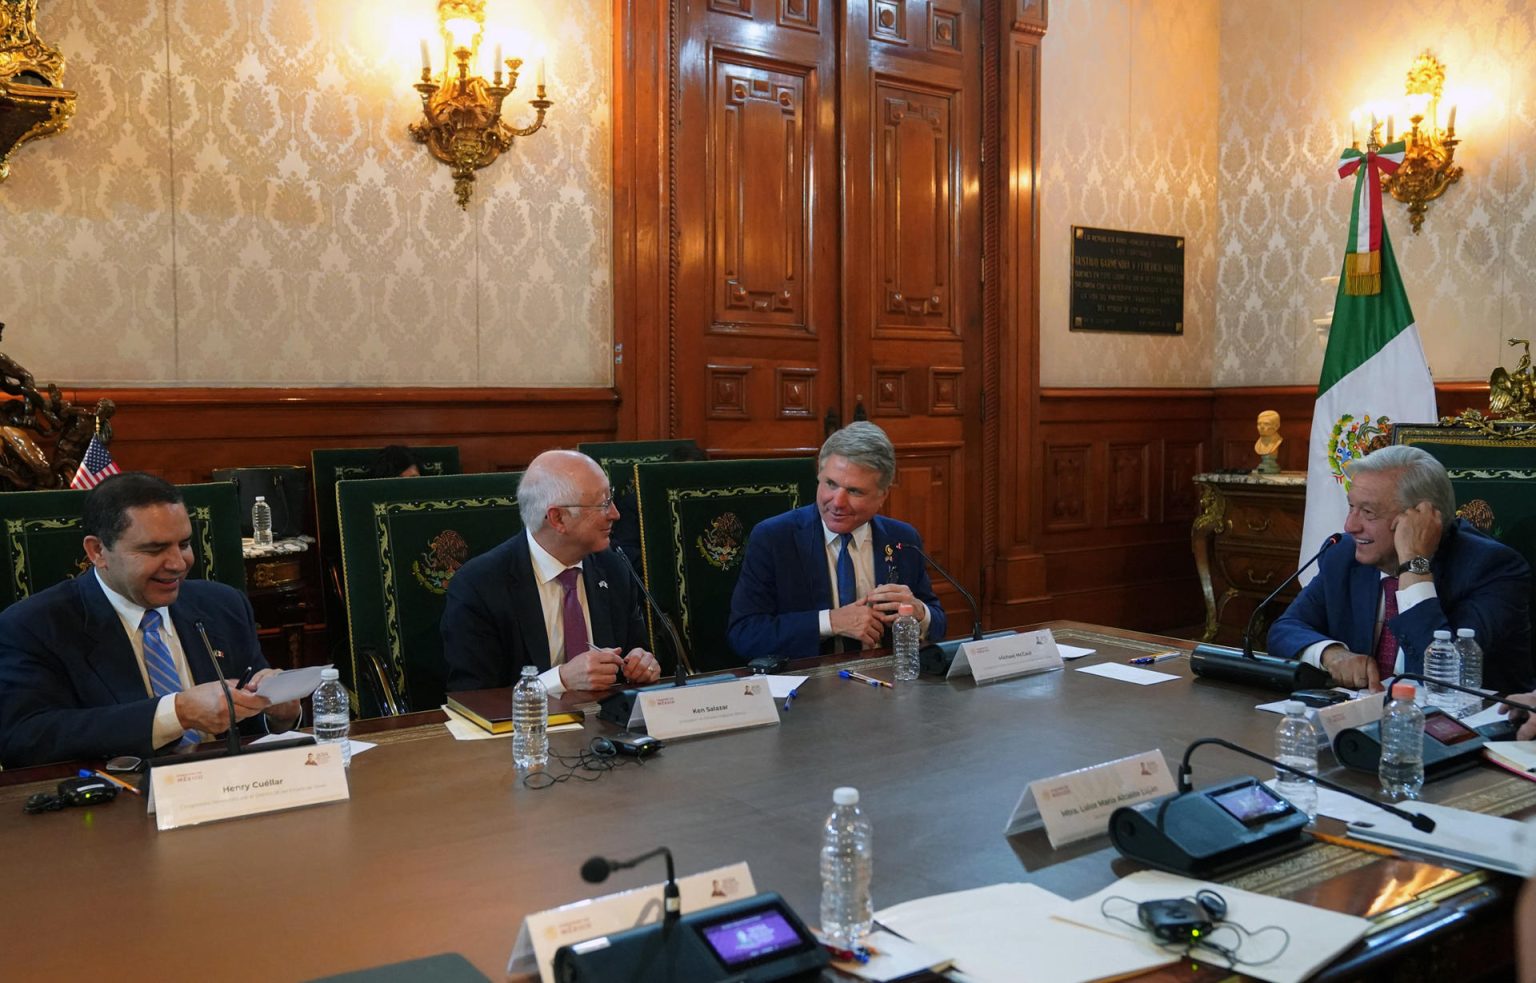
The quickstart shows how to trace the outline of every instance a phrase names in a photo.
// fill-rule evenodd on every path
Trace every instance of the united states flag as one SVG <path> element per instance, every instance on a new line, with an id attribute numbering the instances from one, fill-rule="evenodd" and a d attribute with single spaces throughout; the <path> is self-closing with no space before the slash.
<path id="1" fill-rule="evenodd" d="M 108 477 L 119 473 L 119 469 L 106 448 L 100 441 L 99 436 L 93 436 L 87 449 L 83 460 L 71 483 L 72 489 L 88 489 L 93 488 Z"/>

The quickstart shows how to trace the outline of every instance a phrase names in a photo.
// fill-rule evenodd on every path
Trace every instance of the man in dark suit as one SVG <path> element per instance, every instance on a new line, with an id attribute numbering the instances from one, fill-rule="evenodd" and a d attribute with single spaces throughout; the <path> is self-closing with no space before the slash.
<path id="1" fill-rule="evenodd" d="M 1350 464 L 1349 510 L 1341 543 L 1323 554 L 1317 574 L 1269 631 L 1269 650 L 1274 655 L 1299 659 L 1327 670 L 1338 684 L 1380 691 L 1382 678 L 1396 672 L 1422 673 L 1424 652 L 1437 629 L 1472 628 L 1485 653 L 1484 685 L 1506 692 L 1531 688 L 1530 567 L 1518 552 L 1484 535 L 1455 515 L 1454 494 L 1444 467 L 1421 448 L 1388 445 Z"/>
<path id="2" fill-rule="evenodd" d="M 623 558 L 609 550 L 609 537 L 617 514 L 605 472 L 588 456 L 572 451 L 548 451 L 533 460 L 519 483 L 518 503 L 525 530 L 494 549 L 466 563 L 452 578 L 440 624 L 450 691 L 512 686 L 525 665 L 536 665 L 551 696 L 569 689 L 600 690 L 617 684 L 621 672 L 628 683 L 654 683 L 660 672 L 657 661 L 644 647 L 647 637 L 639 587 Z"/>
<path id="3" fill-rule="evenodd" d="M 298 702 L 274 705 L 258 694 L 262 681 L 273 674 L 260 653 L 250 604 L 243 594 L 220 583 L 185 580 L 193 561 L 190 520 L 177 488 L 152 475 L 130 472 L 109 478 L 87 495 L 83 518 L 85 552 L 94 569 L 18 602 L 0 614 L 0 763 L 7 767 L 120 754 L 147 755 L 225 732 L 229 725 L 229 711 L 213 665 L 196 631 L 201 622 L 222 658 L 222 673 L 237 678 L 249 667 L 258 670 L 245 688 L 231 688 L 237 721 L 265 713 L 274 728 L 285 728 L 298 721 Z"/>
<path id="4" fill-rule="evenodd" d="M 753 528 L 732 600 L 728 637 L 737 654 L 745 660 L 768 655 L 795 657 L 833 651 L 838 637 L 855 647 L 878 647 L 901 604 L 911 604 L 926 638 L 943 638 L 946 617 L 935 596 L 921 554 L 903 544 L 922 545 L 917 531 L 905 522 L 878 515 L 895 475 L 895 449 L 878 425 L 858 421 L 830 436 L 819 451 L 817 502 L 765 520 Z"/>

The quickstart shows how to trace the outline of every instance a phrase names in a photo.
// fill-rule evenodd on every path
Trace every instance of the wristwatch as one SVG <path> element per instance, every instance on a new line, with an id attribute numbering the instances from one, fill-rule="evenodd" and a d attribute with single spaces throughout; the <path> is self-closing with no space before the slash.
<path id="1" fill-rule="evenodd" d="M 1431 561 L 1429 557 L 1417 556 L 1407 562 L 1403 563 L 1396 569 L 1399 576 L 1406 573 L 1411 573 L 1421 575 L 1428 575 L 1431 571 Z"/>

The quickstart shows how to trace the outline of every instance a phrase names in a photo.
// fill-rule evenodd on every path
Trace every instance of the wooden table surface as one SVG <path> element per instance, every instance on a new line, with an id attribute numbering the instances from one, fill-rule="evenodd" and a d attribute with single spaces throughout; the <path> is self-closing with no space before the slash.
<path id="1" fill-rule="evenodd" d="M 622 858 L 665 844 L 674 850 L 680 875 L 745 860 L 760 890 L 777 890 L 814 925 L 819 902 L 818 844 L 834 786 L 856 785 L 874 829 L 874 899 L 877 907 L 937 893 L 1022 879 L 1072 899 L 1092 892 L 1133 870 L 1102 838 L 1053 852 L 1040 832 L 1006 839 L 1001 831 L 1027 782 L 1150 748 L 1162 748 L 1172 770 L 1193 739 L 1220 735 L 1268 754 L 1277 717 L 1253 710 L 1268 694 L 1193 678 L 1183 658 L 1156 666 L 1181 678 L 1145 688 L 1073 671 L 1072 667 L 1161 651 L 1172 640 L 1057 622 L 1057 639 L 1099 651 L 1065 670 L 986 685 L 928 679 L 886 690 L 843 680 L 818 659 L 781 725 L 676 742 L 646 763 L 537 791 L 523 786 L 512 765 L 510 740 L 456 742 L 439 722 L 380 732 L 381 746 L 353 759 L 348 802 L 159 833 L 140 800 L 125 795 L 107 806 L 28 816 L 19 805 L 39 784 L 0 788 L 0 852 L 6 885 L 0 907 L 0 977 L 73 980 L 85 964 L 119 979 L 301 980 L 446 951 L 461 952 L 491 979 L 500 979 L 524 915 L 589 896 L 578 867 L 593 853 Z M 1388 912 L 1431 887 L 1452 883 L 1493 913 L 1509 905 L 1512 879 L 1471 877 L 1451 868 L 1317 844 L 1233 882 L 1359 914 Z M 1536 789 L 1489 767 L 1430 785 L 1429 798 L 1501 813 L 1531 811 Z M 1464 926 L 1479 906 L 1463 904 L 1457 916 L 1423 902 L 1354 954 L 1363 966 L 1443 923 Z M 1247 758 L 1203 747 L 1193 762 L 1196 787 L 1250 771 Z M 573 754 L 592 736 L 617 730 L 590 715 L 583 734 L 552 734 L 552 750 Z M 660 864 L 615 874 L 601 890 L 619 890 L 661 880 Z M 1324 754 L 1325 774 L 1363 791 L 1374 791 L 1374 778 L 1335 768 Z M 889 679 L 883 658 L 865 668 Z"/>

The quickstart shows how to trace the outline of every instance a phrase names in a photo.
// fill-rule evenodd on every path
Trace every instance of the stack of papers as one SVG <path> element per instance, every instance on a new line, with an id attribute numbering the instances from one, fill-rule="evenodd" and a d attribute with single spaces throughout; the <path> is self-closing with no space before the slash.
<path id="1" fill-rule="evenodd" d="M 1426 833 L 1413 828 L 1409 822 L 1382 811 L 1377 816 L 1349 823 L 1349 836 L 1360 840 L 1403 848 L 1417 853 L 1526 877 L 1536 876 L 1536 827 L 1516 820 L 1482 814 L 1428 802 L 1402 803 L 1404 809 L 1429 816 L 1436 824 L 1434 831 Z"/>

